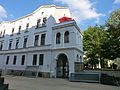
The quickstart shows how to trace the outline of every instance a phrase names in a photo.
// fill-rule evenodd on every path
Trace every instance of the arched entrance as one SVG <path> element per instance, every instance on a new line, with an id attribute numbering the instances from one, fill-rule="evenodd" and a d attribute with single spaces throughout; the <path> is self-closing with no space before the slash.
<path id="1" fill-rule="evenodd" d="M 57 65 L 56 72 L 56 76 L 59 78 L 68 78 L 69 72 L 69 65 L 67 56 L 65 54 L 61 54 L 58 56 Z"/>

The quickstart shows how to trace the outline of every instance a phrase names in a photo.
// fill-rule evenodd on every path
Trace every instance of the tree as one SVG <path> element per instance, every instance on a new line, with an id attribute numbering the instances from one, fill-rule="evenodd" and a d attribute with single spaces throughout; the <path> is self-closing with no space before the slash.
<path id="1" fill-rule="evenodd" d="M 101 54 L 101 44 L 104 40 L 105 38 L 106 40 L 105 34 L 106 36 L 106 31 L 105 31 L 103 26 L 97 26 L 97 25 L 94 27 L 87 27 L 89 28 L 85 31 L 84 32 L 83 37 L 83 41 L 84 51 L 86 51 L 86 55 L 88 59 L 89 57 L 89 62 L 92 66 L 93 69 L 93 65 L 95 67 L 97 66 L 95 65 L 99 63 L 98 59 L 98 57 L 100 61 L 102 59 Z"/>
<path id="2" fill-rule="evenodd" d="M 119 9 L 115 11 L 114 11 L 111 13 L 106 25 L 107 31 L 106 29 L 107 33 L 106 35 L 108 37 L 106 38 L 101 46 L 102 56 L 107 59 L 113 60 L 117 58 L 118 57 L 120 57 L 120 9 Z"/>

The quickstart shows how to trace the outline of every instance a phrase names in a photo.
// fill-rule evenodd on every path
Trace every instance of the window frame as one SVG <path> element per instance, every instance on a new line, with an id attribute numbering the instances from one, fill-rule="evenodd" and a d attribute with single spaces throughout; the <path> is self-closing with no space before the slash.
<path id="1" fill-rule="evenodd" d="M 14 56 L 13 61 L 13 65 L 16 65 L 17 57 L 18 56 Z"/>
<path id="2" fill-rule="evenodd" d="M 41 34 L 41 44 L 39 45 L 45 45 L 46 34 L 44 33 L 45 34 Z"/>
<path id="3" fill-rule="evenodd" d="M 9 46 L 8 49 L 11 50 L 12 46 L 12 42 L 14 41 L 10 40 L 9 42 Z"/>
<path id="4" fill-rule="evenodd" d="M 18 49 L 19 43 L 19 39 L 16 39 L 16 44 L 15 48 Z"/>
<path id="5" fill-rule="evenodd" d="M 36 28 L 39 28 L 41 24 L 41 19 L 37 19 L 37 23 Z"/>
<path id="6" fill-rule="evenodd" d="M 39 65 L 43 65 L 44 63 L 44 54 L 39 54 Z"/>
<path id="7" fill-rule="evenodd" d="M 40 35 L 35 35 L 34 44 L 34 46 L 38 46 L 39 36 Z"/>
<path id="8" fill-rule="evenodd" d="M 47 22 L 47 17 L 44 17 L 43 19 L 42 26 L 45 26 Z"/>
<path id="9" fill-rule="evenodd" d="M 33 54 L 33 60 L 32 65 L 35 66 L 37 65 L 37 54 Z"/>
<path id="10" fill-rule="evenodd" d="M 60 44 L 61 39 L 61 35 L 59 31 L 56 35 L 56 44 Z"/>
<path id="11" fill-rule="evenodd" d="M 0 51 L 2 51 L 3 47 L 3 41 L 0 41 Z"/>
<path id="12" fill-rule="evenodd" d="M 26 26 L 26 31 L 28 31 L 29 27 L 29 23 L 27 23 Z"/>
<path id="13" fill-rule="evenodd" d="M 69 43 L 69 40 L 70 36 L 69 31 L 65 31 L 64 36 L 64 43 Z"/>
<path id="14" fill-rule="evenodd" d="M 25 37 L 24 39 L 23 48 L 26 48 L 27 47 L 28 37 Z"/>
<path id="15" fill-rule="evenodd" d="M 13 35 L 15 28 L 13 26 L 12 30 L 11 35 Z"/>
<path id="16" fill-rule="evenodd" d="M 21 65 L 25 65 L 25 57 L 26 59 L 25 55 L 22 55 L 21 61 Z"/>
<path id="17" fill-rule="evenodd" d="M 6 65 L 10 64 L 9 63 L 9 58 L 11 57 L 7 56 L 6 61 Z"/>
<path id="18" fill-rule="evenodd" d="M 18 33 L 22 32 L 21 31 L 22 26 L 20 24 Z"/>

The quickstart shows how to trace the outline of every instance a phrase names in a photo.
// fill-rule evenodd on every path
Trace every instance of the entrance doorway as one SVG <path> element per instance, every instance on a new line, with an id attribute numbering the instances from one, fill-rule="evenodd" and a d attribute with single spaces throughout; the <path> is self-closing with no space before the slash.
<path id="1" fill-rule="evenodd" d="M 56 70 L 57 68 L 56 73 L 58 78 L 68 78 L 69 72 L 69 65 L 67 56 L 64 54 L 60 54 L 58 57 L 57 63 L 57 67 Z"/>

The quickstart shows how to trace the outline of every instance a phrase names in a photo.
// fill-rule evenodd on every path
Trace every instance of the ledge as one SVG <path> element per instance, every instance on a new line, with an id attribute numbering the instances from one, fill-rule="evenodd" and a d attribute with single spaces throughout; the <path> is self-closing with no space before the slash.
<path id="1" fill-rule="evenodd" d="M 40 51 L 41 50 L 42 51 L 51 50 L 51 44 L 47 44 L 49 45 L 39 46 L 35 46 L 37 47 L 32 46 L 32 47 L 21 48 L 8 50 L 4 50 L 0 51 L 0 55 L 5 54 L 18 53 L 24 53 L 29 52 Z"/>
<path id="2" fill-rule="evenodd" d="M 35 27 L 35 29 L 43 28 L 47 26 L 48 25 L 41 25 L 43 26 Z"/>

